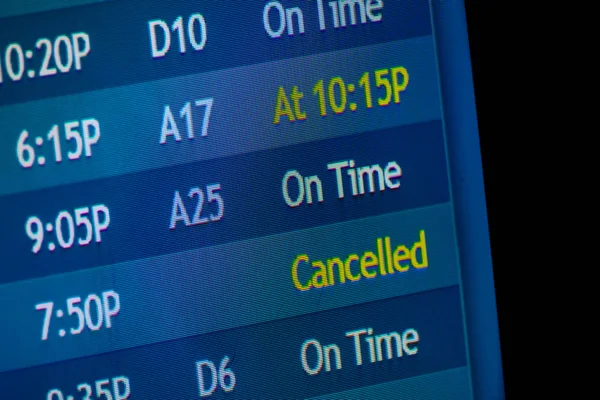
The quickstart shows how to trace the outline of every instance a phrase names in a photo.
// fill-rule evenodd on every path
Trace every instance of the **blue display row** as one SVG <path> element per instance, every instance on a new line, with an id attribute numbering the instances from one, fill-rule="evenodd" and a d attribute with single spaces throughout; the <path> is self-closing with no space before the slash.
<path id="1" fill-rule="evenodd" d="M 44 399 L 53 390 L 56 398 L 80 398 L 87 392 L 94 394 L 109 391 L 116 399 L 139 398 L 189 399 L 202 397 L 223 398 L 300 398 L 312 397 L 464 366 L 467 360 L 459 286 L 446 288 L 261 324 L 85 358 L 62 363 L 5 373 L 0 376 L 0 391 L 9 398 Z"/>
<path id="2" fill-rule="evenodd" d="M 421 37 L 247 66 L 178 77 L 0 107 L 0 196 L 8 194 L 204 160 L 392 127 L 441 119 L 441 107 L 433 36 Z M 294 115 L 280 117 L 279 124 L 274 124 L 274 118 L 286 105 L 278 101 L 279 88 L 284 88 L 290 107 L 294 104 L 293 87 L 304 96 L 297 103 L 306 119 L 296 120 Z M 325 91 L 328 116 L 321 117 L 320 102 L 324 94 L 312 92 L 322 79 Z M 330 109 L 330 101 L 342 104 L 342 92 L 347 100 L 342 113 L 336 113 Z M 380 107 L 378 100 L 388 97 L 390 103 Z M 335 97 L 329 98 L 328 89 L 332 81 Z M 402 72 L 403 67 L 409 77 L 405 87 Z M 395 81 L 398 92 L 397 103 L 392 85 Z"/>
<path id="3" fill-rule="evenodd" d="M 226 244 L 8 284 L 0 286 L 0 306 L 3 324 L 11 329 L 0 329 L 0 371 L 17 369 L 170 340 L 377 300 L 455 285 L 460 282 L 451 204 L 438 205 Z"/>
<path id="4" fill-rule="evenodd" d="M 218 244 L 435 204 L 449 202 L 449 190 L 444 141 L 441 120 L 426 123 L 297 145 L 204 162 L 183 165 L 14 195 L 1 198 L 0 250 L 4 259 L 0 284 L 4 283 Z"/>
<path id="5" fill-rule="evenodd" d="M 115 1 L 0 20 L 0 55 L 2 63 L 0 90 L 0 105 L 8 104 L 175 76 L 233 67 L 414 37 L 432 35 L 429 3 L 420 0 L 390 1 L 370 0 L 329 2 L 308 0 L 269 2 L 254 0 L 233 2 L 183 2 L 146 1 L 142 2 Z"/>

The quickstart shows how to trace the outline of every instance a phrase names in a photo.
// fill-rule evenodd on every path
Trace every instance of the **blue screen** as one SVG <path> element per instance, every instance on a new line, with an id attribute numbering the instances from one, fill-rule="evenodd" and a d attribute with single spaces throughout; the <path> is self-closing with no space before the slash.
<path id="1" fill-rule="evenodd" d="M 402 398 L 421 399 L 503 399 L 504 395 L 496 303 L 465 9 L 461 0 L 312 0 L 184 1 L 84 0 L 80 1 L 8 2 L 0 6 L 0 371 L 0 398 L 49 400 L 250 398 L 281 399 Z"/>

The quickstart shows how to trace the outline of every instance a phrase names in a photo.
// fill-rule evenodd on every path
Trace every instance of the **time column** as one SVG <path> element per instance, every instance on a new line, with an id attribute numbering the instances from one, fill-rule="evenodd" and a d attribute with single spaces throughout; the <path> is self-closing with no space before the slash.
<path id="1" fill-rule="evenodd" d="M 51 164 L 71 163 L 84 158 L 91 158 L 94 153 L 94 148 L 99 144 L 101 136 L 100 122 L 94 118 L 85 118 L 52 125 L 47 132 L 30 133 L 27 129 L 22 130 L 18 137 L 15 145 L 16 153 L 16 160 L 22 169 L 27 170 L 49 168 Z M 36 215 L 29 216 L 25 222 L 25 232 L 32 241 L 31 251 L 36 254 L 45 249 L 53 253 L 59 246 L 63 249 L 68 249 L 74 246 L 86 246 L 94 242 L 98 243 L 102 241 L 102 233 L 107 230 L 110 224 L 110 210 L 105 204 L 90 204 L 67 210 L 58 210 L 50 217 L 42 218 Z"/>

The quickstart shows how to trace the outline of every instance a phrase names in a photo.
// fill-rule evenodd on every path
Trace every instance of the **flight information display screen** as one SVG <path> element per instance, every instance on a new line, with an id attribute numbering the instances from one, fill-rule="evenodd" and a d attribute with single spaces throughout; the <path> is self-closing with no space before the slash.
<path id="1" fill-rule="evenodd" d="M 87 400 L 238 398 L 242 399 L 373 398 L 449 399 L 502 398 L 502 378 L 491 260 L 464 8 L 461 1 L 394 0 L 84 1 L 7 2 L 0 9 L 0 399 Z"/>

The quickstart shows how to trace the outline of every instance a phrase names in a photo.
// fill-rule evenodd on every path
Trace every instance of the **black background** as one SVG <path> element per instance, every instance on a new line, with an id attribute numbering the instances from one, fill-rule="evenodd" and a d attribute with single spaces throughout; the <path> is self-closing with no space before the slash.
<path id="1" fill-rule="evenodd" d="M 515 211 L 519 209 L 520 199 L 507 195 L 516 179 L 521 179 L 510 164 L 520 157 L 512 139 L 506 139 L 514 129 L 513 125 L 518 117 L 514 114 L 505 112 L 510 99 L 506 92 L 508 84 L 503 78 L 502 69 L 507 67 L 511 45 L 515 44 L 508 34 L 503 39 L 498 30 L 506 31 L 504 16 L 509 13 L 509 9 L 494 2 L 471 0 L 465 0 L 478 118 L 490 232 L 499 322 L 506 398 L 519 398 L 515 390 L 517 376 L 514 343 L 513 317 L 514 313 L 514 283 L 510 281 L 513 272 L 511 254 L 505 247 L 515 236 L 509 227 L 519 223 Z"/>
<path id="2" fill-rule="evenodd" d="M 561 351 L 551 351 L 558 334 L 557 327 L 566 325 L 564 313 L 570 314 L 568 288 L 565 271 L 565 264 L 552 255 L 552 250 L 569 240 L 569 231 L 564 229 L 562 214 L 570 194 L 565 179 L 560 179 L 561 171 L 569 163 L 565 143 L 557 143 L 554 135 L 559 132 L 557 115 L 561 113 L 547 106 L 555 100 L 554 95 L 541 88 L 549 84 L 545 54 L 548 44 L 552 43 L 547 29 L 543 29 L 544 21 L 555 28 L 555 19 L 542 17 L 549 9 L 544 5 L 530 5 L 533 10 L 525 10 L 524 2 L 465 0 L 473 71 L 494 272 L 506 398 L 541 398 L 542 392 L 557 395 L 560 386 L 567 386 L 572 397 L 575 386 L 565 378 Z"/>

